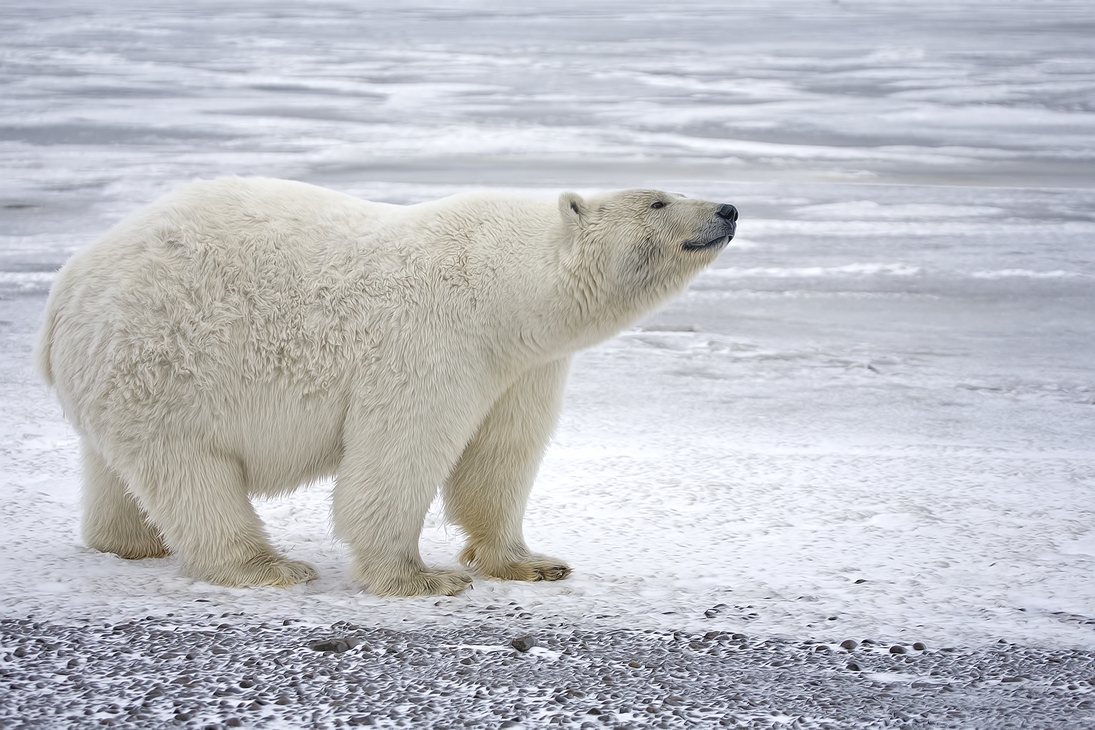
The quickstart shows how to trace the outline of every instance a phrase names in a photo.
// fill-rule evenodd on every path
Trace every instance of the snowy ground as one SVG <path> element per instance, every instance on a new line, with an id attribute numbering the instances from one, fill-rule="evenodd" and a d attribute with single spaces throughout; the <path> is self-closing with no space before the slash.
<path id="1" fill-rule="evenodd" d="M 10 678 L 27 618 L 48 627 L 123 625 L 149 617 L 195 631 L 233 614 L 233 625 L 259 627 L 289 619 L 321 629 L 339 621 L 376 630 L 473 633 L 495 608 L 520 605 L 526 614 L 508 633 L 636 630 L 740 633 L 790 642 L 860 640 L 961 648 L 968 666 L 1001 639 L 1043 658 L 1095 651 L 1095 336 L 1095 16 L 1080 2 L 522 3 L 502 11 L 471 1 L 435 6 L 217 1 L 180 4 L 6 3 L 0 15 L 0 614 L 5 621 L 0 665 Z M 180 578 L 174 559 L 130 563 L 83 548 L 78 537 L 79 476 L 75 438 L 31 368 L 30 351 L 56 267 L 130 210 L 189 179 L 233 173 L 292 177 L 391 202 L 416 202 L 479 186 L 553 195 L 560 190 L 653 186 L 738 205 L 739 238 L 683 297 L 630 331 L 577 358 L 562 421 L 530 502 L 526 531 L 533 548 L 568 559 L 576 570 L 564 583 L 520 585 L 479 579 L 466 595 L 442 599 L 380 599 L 349 581 L 345 550 L 329 535 L 327 484 L 258 505 L 277 545 L 320 567 L 320 580 L 296 589 L 225 589 Z M 432 514 L 421 545 L 428 562 L 452 565 L 461 537 Z M 1051 706 L 1080 727 L 1089 713 L 1052 697 Z"/>

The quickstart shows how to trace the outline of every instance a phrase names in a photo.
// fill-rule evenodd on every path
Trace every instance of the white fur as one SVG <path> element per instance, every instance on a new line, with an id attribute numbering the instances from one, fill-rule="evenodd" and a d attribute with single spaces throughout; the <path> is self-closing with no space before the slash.
<path id="1" fill-rule="evenodd" d="M 680 245 L 710 224 L 716 205 L 654 191 L 625 191 L 587 200 L 565 192 L 557 203 L 480 192 L 408 207 L 374 203 L 301 183 L 264 179 L 230 178 L 188 185 L 134 215 L 65 265 L 52 292 L 36 357 L 82 440 L 84 453 L 85 538 L 90 546 L 132 559 L 176 552 L 189 576 L 225 585 L 290 584 L 315 578 L 315 568 L 275 553 L 249 501 L 250 495 L 284 493 L 325 475 L 337 475 L 333 509 L 336 532 L 353 548 L 353 576 L 380 594 L 456 594 L 471 581 L 466 572 L 426 568 L 417 541 L 428 506 L 442 484 L 449 516 L 469 535 L 461 560 L 487 575 L 520 580 L 560 579 L 570 571 L 564 562 L 529 552 L 520 530 L 528 491 L 555 423 L 571 354 L 616 332 L 689 281 L 719 250 L 685 251 Z M 656 198 L 669 202 L 659 211 L 649 207 Z"/>

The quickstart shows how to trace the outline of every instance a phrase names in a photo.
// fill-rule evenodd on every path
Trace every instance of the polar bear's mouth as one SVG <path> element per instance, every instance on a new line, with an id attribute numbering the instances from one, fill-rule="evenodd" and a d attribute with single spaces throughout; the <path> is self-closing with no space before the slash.
<path id="1" fill-rule="evenodd" d="M 705 242 L 697 241 L 689 241 L 684 243 L 682 247 L 685 250 L 695 251 L 719 248 L 726 246 L 733 237 L 732 233 L 718 237 Z"/>

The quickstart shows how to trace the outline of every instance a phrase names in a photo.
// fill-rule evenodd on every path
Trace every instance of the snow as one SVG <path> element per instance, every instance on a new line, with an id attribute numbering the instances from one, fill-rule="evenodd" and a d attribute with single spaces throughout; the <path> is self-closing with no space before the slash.
<path id="1" fill-rule="evenodd" d="M 0 437 L 0 617 L 116 621 L 149 615 L 198 620 L 214 611 L 399 628 L 470 625 L 493 605 L 521 604 L 538 622 L 606 628 L 715 629 L 836 642 L 848 638 L 971 646 L 1006 640 L 1048 647 L 1095 648 L 1095 463 L 1095 106 L 1095 51 L 1089 7 L 1081 2 L 961 2 L 521 3 L 503 11 L 475 0 L 446 5 L 307 2 L 88 3 L 7 3 L 0 19 Z M 176 559 L 130 562 L 89 550 L 80 542 L 78 441 L 32 368 L 31 349 L 55 268 L 125 214 L 188 179 L 236 173 L 293 177 L 379 200 L 406 204 L 484 186 L 546 196 L 567 189 L 655 186 L 739 206 L 739 237 L 678 301 L 576 359 L 560 427 L 544 462 L 527 512 L 526 535 L 535 549 L 569 559 L 575 574 L 560 583 L 517 584 L 477 579 L 473 590 L 454 598 L 379 599 L 348 579 L 347 552 L 330 534 L 328 483 L 257 504 L 276 545 L 320 568 L 319 581 L 289 589 L 227 589 L 180 577 Z M 422 553 L 430 564 L 453 565 L 462 537 L 433 510 L 422 537 Z"/>

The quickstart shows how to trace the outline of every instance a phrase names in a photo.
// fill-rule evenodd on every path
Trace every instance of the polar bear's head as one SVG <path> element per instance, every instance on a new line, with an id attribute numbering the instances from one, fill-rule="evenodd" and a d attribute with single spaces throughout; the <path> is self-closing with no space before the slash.
<path id="1" fill-rule="evenodd" d="M 561 193 L 558 204 L 570 242 L 569 268 L 598 294 L 625 307 L 642 311 L 681 289 L 704 267 L 711 263 L 733 237 L 736 229 L 737 211 L 732 205 L 691 199 L 681 195 L 653 190 L 627 190 L 584 198 L 573 192 Z"/>

